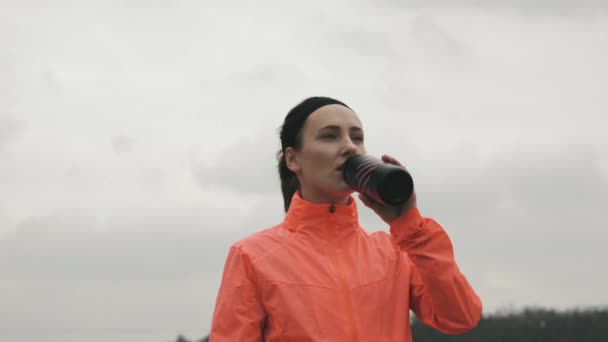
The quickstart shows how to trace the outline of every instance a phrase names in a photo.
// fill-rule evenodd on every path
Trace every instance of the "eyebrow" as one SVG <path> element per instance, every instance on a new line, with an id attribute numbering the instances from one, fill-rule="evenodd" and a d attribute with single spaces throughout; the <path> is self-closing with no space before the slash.
<path id="1" fill-rule="evenodd" d="M 327 130 L 338 131 L 340 130 L 340 126 L 334 125 L 330 125 L 323 127 L 318 131 Z M 362 128 L 361 128 L 357 126 L 353 126 L 348 130 L 358 132 L 363 132 Z"/>

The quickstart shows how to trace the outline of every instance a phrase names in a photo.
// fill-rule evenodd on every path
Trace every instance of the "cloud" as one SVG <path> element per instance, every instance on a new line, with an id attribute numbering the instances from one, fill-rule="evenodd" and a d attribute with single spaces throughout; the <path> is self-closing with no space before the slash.
<path id="1" fill-rule="evenodd" d="M 152 1 L 144 0 L 123 0 L 121 4 L 123 7 L 131 9 L 151 9 L 170 10 L 176 8 L 180 2 L 173 1 L 163 0 L 156 0 Z"/>
<path id="2" fill-rule="evenodd" d="M 229 78 L 230 82 L 226 84 L 229 86 L 241 86 L 250 87 L 254 89 L 260 87 L 273 87 L 280 86 L 280 84 L 288 84 L 303 77 L 302 73 L 294 66 L 285 63 L 280 60 L 270 61 L 268 60 L 263 63 L 236 72 Z"/>
<path id="3" fill-rule="evenodd" d="M 117 222 L 115 218 L 112 227 L 106 227 L 102 217 L 76 212 L 32 219 L 20 225 L 15 233 L 0 240 L 0 249 L 2 272 L 4 276 L 40 279 L 62 279 L 66 281 L 77 279 L 84 279 L 104 281 L 135 280 L 161 281 L 165 280 L 186 279 L 200 275 L 206 270 L 199 268 L 215 265 L 210 259 L 221 252 L 213 248 L 218 244 L 208 243 L 212 233 L 217 240 L 222 238 L 213 230 L 200 229 L 204 222 L 208 221 L 207 215 L 171 216 L 169 223 L 166 219 L 148 217 L 138 221 L 123 218 L 123 222 Z M 196 260 L 205 260 L 204 265 L 196 265 Z"/>
<path id="4" fill-rule="evenodd" d="M 471 0 L 458 0 L 454 1 L 448 0 L 432 0 L 428 1 L 420 0 L 415 0 L 403 2 L 388 0 L 387 3 L 395 6 L 411 8 L 438 8 L 461 9 L 461 8 L 472 9 L 511 10 L 528 13 L 553 14 L 568 15 L 581 13 L 585 12 L 590 13 L 597 11 L 607 11 L 608 5 L 604 0 L 585 0 L 576 2 L 565 0 L 541 0 L 527 1 L 523 0 L 511 1 L 493 1 Z"/>
<path id="5" fill-rule="evenodd" d="M 174 339 L 178 332 L 200 337 L 207 333 L 223 267 L 230 245 L 248 235 L 278 223 L 282 215 L 281 201 L 275 196 L 257 199 L 252 207 L 245 208 L 237 203 L 231 203 L 219 197 L 216 203 L 210 201 L 197 205 L 168 207 L 163 210 L 87 210 L 58 212 L 51 215 L 34 217 L 20 224 L 17 230 L 0 240 L 0 303 L 0 338 L 6 331 L 42 332 L 54 341 L 76 332 L 88 338 L 95 338 L 100 331 L 108 335 L 142 333 Z"/>
<path id="6" fill-rule="evenodd" d="M 57 94 L 64 88 L 59 77 L 56 72 L 51 69 L 42 70 L 38 76 L 39 80 L 38 81 L 41 92 L 46 92 L 50 94 Z"/>
<path id="7" fill-rule="evenodd" d="M 602 155 L 599 149 L 590 145 L 561 145 L 557 142 L 553 145 L 518 145 L 490 158 L 481 156 L 468 145 L 461 145 L 453 149 L 453 158 L 466 159 L 466 164 L 449 158 L 440 161 L 453 176 L 446 175 L 443 181 L 434 184 L 431 191 L 438 196 L 432 200 L 442 204 L 441 210 L 447 210 L 452 215 L 464 214 L 469 215 L 474 213 L 465 211 L 467 208 L 476 210 L 479 204 L 486 210 L 498 208 L 516 209 L 512 205 L 520 206 L 520 210 L 530 210 L 524 215 L 544 216 L 569 207 L 584 210 L 590 206 L 595 207 L 602 203 L 602 192 L 608 188 L 608 176 L 602 168 Z M 484 199 L 491 198 L 490 202 Z M 474 205 L 468 202 L 473 201 Z"/>
<path id="8" fill-rule="evenodd" d="M 222 151 L 216 160 L 203 160 L 195 158 L 192 162 L 192 174 L 202 188 L 219 187 L 229 190 L 237 194 L 265 194 L 276 193 L 280 188 L 278 175 L 276 154 L 279 150 L 278 135 L 270 134 L 260 134 L 252 138 L 242 138 L 232 144 Z"/>
<path id="9" fill-rule="evenodd" d="M 470 48 L 460 41 L 451 33 L 440 25 L 434 17 L 434 16 L 427 13 L 423 13 L 413 17 L 410 24 L 410 31 L 411 39 L 413 44 L 412 48 L 420 50 L 424 57 L 428 59 L 438 59 L 441 64 L 445 64 L 452 65 L 468 61 L 473 56 L 470 56 Z"/>
<path id="10" fill-rule="evenodd" d="M 593 276 L 594 282 L 579 282 L 595 273 L 597 262 L 608 257 L 602 243 L 608 236 L 603 215 L 605 204 L 604 196 L 608 191 L 608 174 L 602 168 L 602 154 L 592 145 L 555 145 L 546 147 L 521 145 L 517 149 L 486 159 L 462 149 L 454 149 L 453 155 L 467 163 L 445 158 L 427 168 L 443 168 L 443 176 L 424 177 L 420 174 L 419 203 L 422 211 L 442 223 L 454 241 L 455 250 L 465 270 L 476 270 L 468 274 L 492 307 L 521 302 L 558 307 L 595 304 L 608 301 L 602 290 L 608 286 L 608 277 Z M 526 282 L 507 289 L 500 286 L 508 284 L 499 279 L 511 276 L 513 283 Z M 500 291 L 506 291 L 503 298 Z"/>
<path id="11" fill-rule="evenodd" d="M 25 127 L 24 122 L 15 118 L 8 116 L 0 116 L 0 152 L 10 143 L 15 140 L 23 131 Z"/>
<path id="12" fill-rule="evenodd" d="M 165 209 L 141 207 L 127 207 L 97 210 L 89 209 L 64 211 L 45 216 L 35 217 L 21 223 L 16 231 L 0 241 L 0 250 L 2 270 L 14 276 L 64 279 L 165 281 L 189 279 L 202 276 L 217 275 L 231 244 L 247 235 L 275 224 L 280 220 L 281 202 L 272 196 L 258 198 L 254 205 L 246 207 L 225 200 L 226 196 L 218 195 L 215 199 L 211 198 L 197 203 L 165 205 Z M 265 212 L 264 219 L 255 220 L 259 211 Z"/>
<path id="13" fill-rule="evenodd" d="M 122 135 L 112 136 L 112 148 L 115 154 L 127 154 L 133 152 L 135 144 L 135 140 L 133 138 L 126 136 Z"/>

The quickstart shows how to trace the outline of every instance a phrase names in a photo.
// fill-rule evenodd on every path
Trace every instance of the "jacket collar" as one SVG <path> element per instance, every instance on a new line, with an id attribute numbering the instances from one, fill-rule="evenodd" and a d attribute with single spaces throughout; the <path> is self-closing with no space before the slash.
<path id="1" fill-rule="evenodd" d="M 315 204 L 301 198 L 298 190 L 292 197 L 290 206 L 283 223 L 285 227 L 291 231 L 299 231 L 303 229 L 309 230 L 324 229 L 328 223 L 334 226 L 330 229 L 343 230 L 352 230 L 359 227 L 358 220 L 358 214 L 356 202 L 352 196 L 349 196 L 349 205 L 327 204 Z"/>

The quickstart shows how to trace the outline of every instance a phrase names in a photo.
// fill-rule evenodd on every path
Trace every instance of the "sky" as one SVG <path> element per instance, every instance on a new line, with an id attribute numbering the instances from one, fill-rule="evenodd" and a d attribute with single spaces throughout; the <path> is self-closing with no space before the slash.
<path id="1" fill-rule="evenodd" d="M 0 0 L 0 319 L 0 339 L 15 341 L 171 341 L 179 334 L 196 339 L 207 335 L 225 258 L 231 243 L 281 222 L 283 215 L 275 155 L 279 148 L 278 130 L 289 109 L 308 96 L 321 95 L 339 98 L 355 110 L 363 123 L 369 155 L 391 154 L 401 161 L 414 177 L 420 212 L 439 221 L 452 239 L 458 265 L 483 300 L 485 314 L 531 306 L 564 309 L 608 305 L 608 275 L 603 264 L 607 259 L 608 225 L 604 212 L 608 204 L 608 117 L 608 3 L 604 1 L 437 1 L 353 0 L 293 2 L 279 1 L 82 1 Z M 361 223 L 367 231 L 389 230 L 384 223 L 359 202 Z"/>

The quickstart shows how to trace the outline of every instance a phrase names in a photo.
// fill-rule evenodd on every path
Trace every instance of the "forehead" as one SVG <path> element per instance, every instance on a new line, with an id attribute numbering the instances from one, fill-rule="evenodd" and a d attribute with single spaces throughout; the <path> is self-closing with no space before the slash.
<path id="1" fill-rule="evenodd" d="M 306 129 L 314 132 L 327 126 L 337 126 L 348 129 L 355 127 L 362 128 L 361 122 L 356 114 L 350 109 L 338 104 L 333 104 L 331 105 L 324 106 L 311 113 L 310 115 L 306 120 L 304 127 Z"/>

